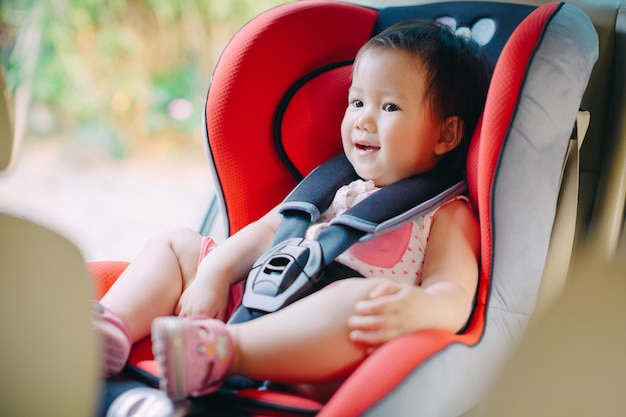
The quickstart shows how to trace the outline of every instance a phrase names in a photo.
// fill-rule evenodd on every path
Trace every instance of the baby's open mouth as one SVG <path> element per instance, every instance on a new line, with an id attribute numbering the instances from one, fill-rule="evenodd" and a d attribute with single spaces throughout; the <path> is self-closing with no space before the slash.
<path id="1" fill-rule="evenodd" d="M 371 153 L 379 150 L 381 148 L 380 147 L 363 144 L 356 143 L 355 146 L 358 150 L 367 153 Z"/>

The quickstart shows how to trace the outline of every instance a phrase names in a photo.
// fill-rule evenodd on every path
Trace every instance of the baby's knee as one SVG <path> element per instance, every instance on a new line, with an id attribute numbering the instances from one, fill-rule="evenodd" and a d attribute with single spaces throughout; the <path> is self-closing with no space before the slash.
<path id="1" fill-rule="evenodd" d="M 149 244 L 152 245 L 165 246 L 170 248 L 174 252 L 178 252 L 187 248 L 195 248 L 199 246 L 201 239 L 201 237 L 198 232 L 186 227 L 177 227 L 165 230 L 155 235 L 150 239 Z"/>

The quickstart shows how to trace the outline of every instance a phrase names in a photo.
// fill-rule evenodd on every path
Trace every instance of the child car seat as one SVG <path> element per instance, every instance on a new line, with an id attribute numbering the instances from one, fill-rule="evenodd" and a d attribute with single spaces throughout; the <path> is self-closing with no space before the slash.
<path id="1" fill-rule="evenodd" d="M 396 8 L 377 9 L 333 1 L 313 0 L 286 4 L 251 20 L 233 39 L 219 60 L 208 95 L 205 113 L 209 155 L 212 160 L 219 189 L 220 204 L 227 217 L 226 230 L 232 234 L 277 204 L 306 173 L 341 150 L 339 128 L 350 80 L 351 63 L 359 47 L 374 33 L 400 20 L 417 17 L 455 22 L 459 34 L 465 33 L 483 40 L 488 55 L 497 62 L 481 125 L 475 133 L 468 158 L 467 173 L 471 199 L 481 222 L 481 269 L 475 311 L 462 335 L 433 330 L 417 332 L 387 343 L 366 360 L 319 411 L 320 416 L 458 415 L 477 405 L 521 334 L 533 309 L 542 276 L 555 217 L 563 162 L 581 98 L 597 55 L 597 35 L 587 16 L 574 6 L 554 2 L 537 8 L 518 4 L 482 2 L 452 2 Z M 109 281 L 125 265 L 93 262 L 92 270 Z M 244 394 L 264 399 L 275 393 L 248 391 Z M 316 412 L 316 405 L 309 402 L 311 414 Z"/>

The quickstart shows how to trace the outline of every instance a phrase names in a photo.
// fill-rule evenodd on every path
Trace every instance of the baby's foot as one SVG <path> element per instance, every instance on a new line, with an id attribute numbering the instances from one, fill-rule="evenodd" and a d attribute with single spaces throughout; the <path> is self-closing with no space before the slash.
<path id="1" fill-rule="evenodd" d="M 94 328 L 100 337 L 100 341 L 103 355 L 103 374 L 108 377 L 118 374 L 122 369 L 127 361 L 131 350 L 132 341 L 129 329 L 121 318 L 97 302 L 92 302 L 92 321 Z"/>
<path id="2" fill-rule="evenodd" d="M 224 323 L 218 320 L 210 319 L 166 317 L 161 317 L 154 320 L 152 324 L 152 340 L 153 352 L 161 370 L 160 387 L 167 393 L 168 397 L 175 401 L 183 399 L 188 396 L 198 396 L 217 391 L 231 363 L 233 355 L 233 346 L 231 338 Z"/>

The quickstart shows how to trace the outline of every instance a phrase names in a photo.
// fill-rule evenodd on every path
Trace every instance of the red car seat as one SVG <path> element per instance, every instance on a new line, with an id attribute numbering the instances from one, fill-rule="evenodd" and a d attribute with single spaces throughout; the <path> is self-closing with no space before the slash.
<path id="1" fill-rule="evenodd" d="M 386 344 L 364 362 L 325 405 L 303 401 L 302 407 L 321 416 L 459 415 L 477 405 L 522 333 L 535 305 L 554 223 L 562 171 L 572 127 L 591 71 L 598 54 L 596 33 L 588 17 L 576 7 L 555 2 L 538 7 L 506 3 L 476 2 L 455 2 L 377 9 L 334 1 L 308 0 L 280 6 L 252 20 L 232 40 L 219 61 L 208 94 L 205 113 L 208 151 L 214 167 L 220 205 L 226 216 L 226 229 L 230 235 L 275 206 L 296 183 L 316 166 L 341 151 L 340 128 L 353 59 L 360 46 L 373 34 L 396 22 L 415 17 L 450 21 L 461 31 L 482 40 L 489 55 L 496 65 L 481 125 L 474 134 L 467 165 L 469 193 L 481 223 L 481 269 L 475 310 L 465 331 L 459 335 L 435 330 L 415 332 Z M 123 263 L 90 263 L 103 292 L 125 266 Z M 131 363 L 150 357 L 145 346 L 134 350 Z M 265 391 L 245 394 L 263 399 L 275 394 Z"/>

